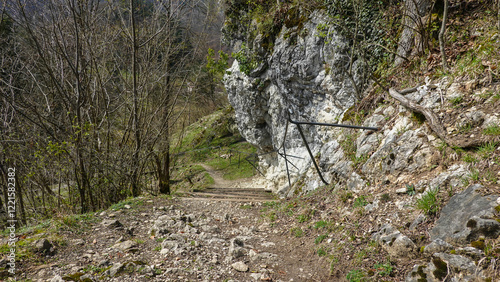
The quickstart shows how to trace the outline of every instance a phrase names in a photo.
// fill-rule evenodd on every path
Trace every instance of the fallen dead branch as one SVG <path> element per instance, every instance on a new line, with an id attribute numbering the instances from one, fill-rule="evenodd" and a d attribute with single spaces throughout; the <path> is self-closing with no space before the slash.
<path id="1" fill-rule="evenodd" d="M 449 135 L 439 119 L 434 112 L 412 101 L 401 94 L 402 93 L 407 94 L 416 91 L 417 88 L 412 88 L 407 90 L 403 90 L 400 92 L 390 87 L 389 92 L 390 96 L 399 102 L 405 107 L 409 109 L 414 112 L 424 115 L 430 127 L 437 135 L 441 139 L 447 144 L 451 147 L 468 148 L 473 147 L 477 147 L 486 143 L 490 142 L 492 138 L 488 138 L 487 136 L 481 135 L 475 138 L 471 138 L 470 136 L 462 135 Z"/>

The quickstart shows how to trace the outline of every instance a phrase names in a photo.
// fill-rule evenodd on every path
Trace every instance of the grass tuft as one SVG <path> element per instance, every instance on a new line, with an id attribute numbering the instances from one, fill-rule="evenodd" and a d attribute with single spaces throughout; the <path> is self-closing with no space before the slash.
<path id="1" fill-rule="evenodd" d="M 419 199 L 417 200 L 416 207 L 418 209 L 429 215 L 433 215 L 436 214 L 439 208 L 439 201 L 437 196 L 438 192 L 438 188 L 434 188 L 436 189 L 431 189 Z"/>
<path id="2" fill-rule="evenodd" d="M 500 125 L 496 124 L 492 124 L 483 130 L 483 134 L 488 135 L 499 136 L 500 134 Z"/>

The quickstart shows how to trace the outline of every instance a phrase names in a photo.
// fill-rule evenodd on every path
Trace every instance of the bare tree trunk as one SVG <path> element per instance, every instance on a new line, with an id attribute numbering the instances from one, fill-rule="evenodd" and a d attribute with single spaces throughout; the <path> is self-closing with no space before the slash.
<path id="1" fill-rule="evenodd" d="M 444 72 L 448 72 L 447 58 L 446 60 L 445 45 L 444 36 L 446 31 L 446 27 L 448 12 L 448 0 L 444 0 L 444 7 L 442 23 L 439 35 L 439 39 L 440 49 L 442 60 L 442 67 Z"/>
<path id="2" fill-rule="evenodd" d="M 132 43 L 133 47 L 132 56 L 132 65 L 133 87 L 133 130 L 135 137 L 136 146 L 133 154 L 132 167 L 132 193 L 133 197 L 137 197 L 140 193 L 139 184 L 139 157 L 141 146 L 141 133 L 139 123 L 139 111 L 138 102 L 139 98 L 137 82 L 138 73 L 137 62 L 137 57 L 139 45 L 137 39 L 136 29 L 135 14 L 134 16 L 135 10 L 134 0 L 130 0 L 130 18 L 132 30 Z"/>
<path id="3" fill-rule="evenodd" d="M 415 46 L 415 35 L 419 32 L 418 28 L 423 26 L 421 18 L 427 10 L 430 4 L 430 0 L 405 0 L 405 10 L 403 22 L 403 30 L 398 44 L 397 55 L 395 59 L 394 65 L 397 66 L 404 62 L 404 58 L 408 58 L 412 52 L 412 50 Z"/>
<path id="4" fill-rule="evenodd" d="M 20 220 L 21 224 L 26 224 L 26 217 L 24 204 L 23 197 L 23 192 L 21 182 L 20 184 L 19 180 L 17 172 L 15 175 L 16 191 L 16 200 L 17 198 L 19 205 L 19 210 L 18 208 L 16 212 L 18 212 L 17 215 L 20 216 Z"/>

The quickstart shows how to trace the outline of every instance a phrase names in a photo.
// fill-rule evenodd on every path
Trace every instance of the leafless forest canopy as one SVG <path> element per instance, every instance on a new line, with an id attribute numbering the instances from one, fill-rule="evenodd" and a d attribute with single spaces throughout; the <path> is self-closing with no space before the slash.
<path id="1" fill-rule="evenodd" d="M 202 115 L 224 103 L 219 81 L 223 73 L 207 62 L 207 49 L 221 50 L 220 31 L 223 20 L 222 6 L 215 0 L 5 0 L 1 0 L 0 49 L 0 163 L 2 188 L 6 186 L 8 167 L 15 167 L 18 214 L 23 219 L 49 216 L 54 213 L 83 212 L 104 208 L 129 196 L 136 196 L 145 191 L 155 194 L 170 192 L 169 179 L 174 160 L 171 156 L 177 145 L 173 135 Z M 217 63 L 216 53 L 212 52 L 209 61 Z M 7 200 L 6 189 L 2 189 L 2 201 Z"/>

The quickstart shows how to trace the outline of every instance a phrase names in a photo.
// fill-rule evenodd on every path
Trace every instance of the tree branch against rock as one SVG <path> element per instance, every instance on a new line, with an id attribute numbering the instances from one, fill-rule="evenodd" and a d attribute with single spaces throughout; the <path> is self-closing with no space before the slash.
<path id="1" fill-rule="evenodd" d="M 398 91 L 390 87 L 389 92 L 390 96 L 399 102 L 405 107 L 409 109 L 414 112 L 424 115 L 429 124 L 430 127 L 438 136 L 441 139 L 447 144 L 452 147 L 465 148 L 477 147 L 488 142 L 493 141 L 485 136 L 479 136 L 473 139 L 468 136 L 458 135 L 452 136 L 448 134 L 445 128 L 437 116 L 433 111 L 418 104 L 402 95 L 402 93 L 409 93 L 413 92 L 417 90 L 417 88 L 414 88 L 407 90 Z"/>

